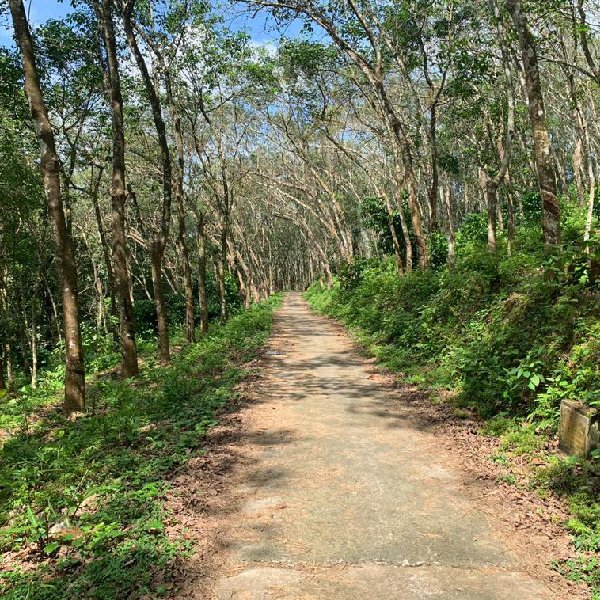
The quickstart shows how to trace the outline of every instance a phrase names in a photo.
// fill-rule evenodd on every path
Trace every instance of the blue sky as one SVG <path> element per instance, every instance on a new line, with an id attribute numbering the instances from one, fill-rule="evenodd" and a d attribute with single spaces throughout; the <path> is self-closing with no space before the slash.
<path id="1" fill-rule="evenodd" d="M 301 28 L 301 22 L 296 22 L 283 31 L 279 32 L 273 30 L 273 23 L 266 20 L 264 16 L 260 15 L 254 18 L 242 13 L 241 9 L 231 8 L 225 18 L 227 24 L 235 30 L 246 30 L 256 43 L 265 43 L 277 39 L 282 35 L 293 37 L 298 34 Z M 57 0 L 25 0 L 25 5 L 29 12 L 30 21 L 34 25 L 40 25 L 50 18 L 60 18 L 66 15 L 71 8 L 69 0 L 61 2 Z M 7 14 L 0 18 L 0 45 L 12 45 L 12 34 Z"/>
<path id="2" fill-rule="evenodd" d="M 69 2 L 59 2 L 56 0 L 25 0 L 25 6 L 27 10 L 28 8 L 30 21 L 34 24 L 38 25 L 50 18 L 59 18 L 67 14 L 70 8 Z M 0 44 L 7 45 L 12 43 L 12 33 L 9 24 L 8 15 L 4 15 L 0 21 Z"/>

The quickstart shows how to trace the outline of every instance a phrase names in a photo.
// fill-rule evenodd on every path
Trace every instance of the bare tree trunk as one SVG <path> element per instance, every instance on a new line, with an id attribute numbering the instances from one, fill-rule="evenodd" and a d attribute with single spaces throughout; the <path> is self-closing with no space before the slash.
<path id="1" fill-rule="evenodd" d="M 589 190 L 585 224 L 584 235 L 584 241 L 586 244 L 585 250 L 587 254 L 590 254 L 590 250 L 589 243 L 593 221 L 593 215 L 595 202 L 596 186 L 597 185 L 595 173 L 592 163 L 590 159 L 589 170 Z M 591 261 L 590 262 L 590 268 L 591 266 Z"/>
<path id="2" fill-rule="evenodd" d="M 167 313 L 165 300 L 163 295 L 162 274 L 162 265 L 163 253 L 161 245 L 155 241 L 151 247 L 151 267 L 154 295 L 154 300 L 157 317 L 158 339 L 158 351 L 160 363 L 167 364 L 170 360 L 170 355 L 168 325 Z"/>
<path id="3" fill-rule="evenodd" d="M 544 240 L 547 246 L 554 246 L 560 244 L 560 208 L 558 200 L 556 178 L 552 156 L 544 102 L 539 70 L 536 46 L 534 37 L 530 30 L 526 15 L 524 14 L 521 0 L 505 0 L 518 34 L 525 74 L 526 90 L 530 120 L 533 133 L 536 168 L 541 197 L 542 209 L 542 228 Z"/>
<path id="4" fill-rule="evenodd" d="M 185 217 L 183 198 L 181 194 L 178 194 L 177 202 L 178 210 L 178 220 L 179 230 L 178 234 L 181 253 L 181 258 L 183 265 L 183 277 L 185 305 L 185 317 L 187 341 L 191 343 L 195 341 L 194 306 L 193 296 L 192 273 L 186 236 Z"/>
<path id="5" fill-rule="evenodd" d="M 112 178 L 111 201 L 112 256 L 119 312 L 119 330 L 121 353 L 121 376 L 127 378 L 137 375 L 139 371 L 135 331 L 135 322 L 131 291 L 131 282 L 127 258 L 126 222 L 125 209 L 127 194 L 125 179 L 125 150 L 123 104 L 115 34 L 112 13 L 112 0 L 103 0 L 103 6 L 99 14 L 107 59 L 107 79 L 112 115 Z"/>
<path id="6" fill-rule="evenodd" d="M 455 232 L 454 221 L 452 211 L 452 195 L 450 186 L 449 184 L 440 188 L 440 192 L 446 211 L 448 223 L 448 266 L 450 270 L 454 270 L 456 261 L 455 240 Z"/>
<path id="7" fill-rule="evenodd" d="M 495 253 L 497 249 L 497 186 L 493 179 L 486 176 L 485 179 L 485 195 L 487 202 L 488 225 L 487 229 L 488 243 L 488 251 L 491 253 Z"/>
<path id="8" fill-rule="evenodd" d="M 431 149 L 430 153 L 431 157 L 431 185 L 429 189 L 429 201 L 430 215 L 429 234 L 436 232 L 438 228 L 437 207 L 437 202 L 439 183 L 438 154 L 437 141 L 437 104 L 433 103 L 430 109 L 430 117 L 429 132 Z"/>
<path id="9" fill-rule="evenodd" d="M 220 317 L 224 323 L 227 319 L 228 310 L 227 305 L 225 275 L 227 267 L 227 225 L 224 216 L 224 221 L 222 225 L 220 240 L 220 250 L 219 257 L 217 262 L 218 266 L 217 271 L 217 284 L 219 293 L 220 305 Z"/>
<path id="10" fill-rule="evenodd" d="M 222 263 L 219 257 L 215 257 L 213 265 L 214 269 L 214 273 L 217 290 L 219 298 L 221 317 L 222 318 L 224 303 L 225 289 L 224 289 L 222 273 Z"/>
<path id="11" fill-rule="evenodd" d="M 4 373 L 4 347 L 0 348 L 0 390 L 5 390 L 6 388 L 6 383 Z"/>
<path id="12" fill-rule="evenodd" d="M 187 341 L 191 343 L 195 341 L 194 304 L 192 278 L 192 271 L 190 263 L 185 220 L 184 191 L 184 146 L 180 115 L 173 94 L 170 70 L 165 65 L 164 72 L 167 96 L 171 111 L 177 154 L 177 162 L 175 191 L 178 214 L 178 244 L 180 248 L 183 271 L 183 275 L 185 306 L 185 317 Z"/>
<path id="13" fill-rule="evenodd" d="M 512 193 L 508 192 L 507 197 L 508 221 L 507 248 L 507 252 L 508 256 L 512 256 L 514 242 L 515 238 L 515 218 L 514 201 Z"/>
<path id="14" fill-rule="evenodd" d="M 118 314 L 116 297 L 116 293 L 113 267 L 110 256 L 110 247 L 107 240 L 99 204 L 98 201 L 98 196 L 102 172 L 99 173 L 97 181 L 92 183 L 90 194 L 96 220 L 96 224 L 104 262 L 107 273 L 108 291 L 110 295 L 110 315 L 116 318 Z"/>
<path id="15" fill-rule="evenodd" d="M 9 391 L 12 391 L 14 388 L 14 372 L 12 358 L 12 349 L 10 343 L 6 342 L 4 346 L 4 352 L 6 368 L 6 386 Z"/>
<path id="16" fill-rule="evenodd" d="M 37 389 L 37 368 L 38 358 L 37 335 L 37 303 L 36 298 L 32 298 L 31 315 L 30 337 L 31 355 L 31 385 L 32 389 Z"/>
<path id="17" fill-rule="evenodd" d="M 85 406 L 85 382 L 84 359 L 80 329 L 78 297 L 77 270 L 72 239 L 68 233 L 61 196 L 60 179 L 60 164 L 56 149 L 54 136 L 45 105 L 36 68 L 34 49 L 24 6 L 22 0 L 10 0 L 9 5 L 15 32 L 15 36 L 22 58 L 25 77 L 25 90 L 29 102 L 36 131 L 40 144 L 41 162 L 48 213 L 54 225 L 55 240 L 60 268 L 63 303 L 63 313 L 66 348 L 66 366 L 64 407 L 67 414 L 77 411 L 83 411 Z"/>
<path id="18" fill-rule="evenodd" d="M 104 297 L 105 299 L 104 286 L 99 271 L 98 267 L 93 257 L 91 259 L 94 281 L 94 286 L 97 296 L 96 321 L 96 327 L 99 331 L 103 329 L 105 333 L 108 333 L 108 329 L 104 309 Z"/>

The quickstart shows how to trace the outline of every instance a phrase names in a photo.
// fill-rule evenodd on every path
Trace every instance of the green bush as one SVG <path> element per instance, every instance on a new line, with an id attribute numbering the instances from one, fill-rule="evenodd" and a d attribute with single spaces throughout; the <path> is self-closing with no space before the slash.
<path id="1" fill-rule="evenodd" d="M 408 374 L 419 372 L 427 384 L 451 386 L 458 390 L 461 402 L 476 409 L 485 417 L 503 413 L 555 421 L 561 397 L 573 397 L 593 405 L 600 404 L 600 325 L 600 295 L 597 283 L 592 285 L 581 269 L 587 269 L 589 256 L 580 245 L 557 255 L 546 255 L 538 243 L 533 248 L 517 245 L 518 250 L 510 257 L 501 249 L 496 256 L 489 255 L 483 241 L 483 219 L 474 214 L 459 232 L 460 247 L 455 270 L 431 269 L 398 276 L 394 261 L 390 258 L 377 261 L 356 261 L 340 269 L 332 289 L 323 289 L 317 285 L 308 290 L 307 297 L 316 309 L 336 317 L 357 330 L 387 365 Z M 519 237 L 528 226 L 518 230 Z"/>

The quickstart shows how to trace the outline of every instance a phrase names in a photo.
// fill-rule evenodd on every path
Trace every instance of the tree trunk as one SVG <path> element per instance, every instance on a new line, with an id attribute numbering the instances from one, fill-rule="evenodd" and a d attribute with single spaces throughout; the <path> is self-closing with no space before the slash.
<path id="1" fill-rule="evenodd" d="M 547 124 L 543 95 L 540 77 L 535 39 L 529 28 L 526 16 L 523 11 L 521 0 L 505 0 L 518 34 L 525 74 L 525 83 L 530 121 L 533 133 L 536 170 L 541 197 L 542 211 L 542 228 L 544 240 L 547 246 L 554 246 L 560 244 L 560 209 L 558 200 L 556 179 Z"/>
<path id="2" fill-rule="evenodd" d="M 116 318 L 118 314 L 113 267 L 110 256 L 110 248 L 106 236 L 102 220 L 102 217 L 98 201 L 98 197 L 101 175 L 100 173 L 97 183 L 94 184 L 90 194 L 94 210 L 98 234 L 102 250 L 102 254 L 107 274 L 108 289 L 110 296 L 110 303 L 111 307 L 110 312 L 111 316 Z"/>
<path id="3" fill-rule="evenodd" d="M 508 192 L 507 197 L 508 221 L 507 244 L 507 252 L 508 256 L 512 256 L 514 242 L 515 238 L 515 218 L 514 201 L 512 193 Z"/>
<path id="4" fill-rule="evenodd" d="M 12 358 L 12 351 L 10 343 L 6 342 L 4 346 L 4 353 L 6 369 L 6 386 L 9 392 L 14 389 L 14 372 Z"/>
<path id="5" fill-rule="evenodd" d="M 411 144 L 401 123 L 396 114 L 381 82 L 378 86 L 378 91 L 391 129 L 393 133 L 397 148 L 397 152 L 400 156 L 404 169 L 403 179 L 399 172 L 398 156 L 396 156 L 396 177 L 398 185 L 397 193 L 400 199 L 400 191 L 403 183 L 406 187 L 411 218 L 418 254 L 419 267 L 425 269 L 428 265 L 428 255 L 426 239 L 423 231 L 420 205 L 419 205 L 417 184 L 415 176 Z M 409 271 L 409 264 L 407 255 L 406 270 Z M 410 243 L 406 237 L 407 250 Z M 411 250 L 411 261 L 412 259 L 412 248 Z"/>
<path id="6" fill-rule="evenodd" d="M 123 12 L 123 24 L 130 49 L 140 72 L 152 113 L 160 150 L 162 170 L 163 198 L 160 226 L 160 230 L 152 242 L 151 256 L 155 303 L 158 323 L 159 358 L 162 363 L 170 362 L 168 323 L 162 285 L 162 261 L 168 240 L 171 215 L 172 187 L 172 173 L 170 152 L 166 133 L 166 129 L 162 114 L 161 102 L 149 71 L 143 54 L 138 45 L 132 20 L 132 13 L 135 3 L 128 3 Z"/>
<path id="7" fill-rule="evenodd" d="M 1 348 L 0 349 L 0 390 L 4 390 L 6 389 L 6 385 L 4 373 L 4 351 L 3 347 Z"/>
<path id="8" fill-rule="evenodd" d="M 220 311 L 220 315 L 221 321 L 223 318 L 223 313 L 226 312 L 226 307 L 225 290 L 223 282 L 223 274 L 222 263 L 219 257 L 216 257 L 214 261 L 214 268 L 215 280 L 218 294 L 219 298 Z"/>
<path id="9" fill-rule="evenodd" d="M 452 197 L 450 185 L 440 188 L 440 194 L 443 195 L 443 202 L 446 209 L 448 224 L 448 255 L 447 260 L 449 269 L 454 270 L 456 261 L 455 240 L 455 234 L 454 221 L 452 213 Z"/>
<path id="10" fill-rule="evenodd" d="M 429 191 L 429 202 L 430 214 L 429 233 L 431 234 L 437 231 L 438 227 L 437 210 L 437 202 L 439 183 L 438 156 L 437 139 L 437 105 L 433 104 L 430 110 L 430 117 L 429 132 L 431 148 L 430 154 L 431 156 L 431 185 Z"/>
<path id="11" fill-rule="evenodd" d="M 180 249 L 183 268 L 183 275 L 185 306 L 185 317 L 187 341 L 191 343 L 195 341 L 194 304 L 192 278 L 192 271 L 190 263 L 185 221 L 184 190 L 184 146 L 180 115 L 176 104 L 172 88 L 171 75 L 166 66 L 164 71 L 167 96 L 171 111 L 177 155 L 176 183 L 175 187 L 176 203 L 178 211 L 178 242 Z"/>
<path id="12" fill-rule="evenodd" d="M 220 244 L 220 254 L 217 262 L 218 266 L 217 271 L 217 281 L 220 303 L 220 313 L 221 321 L 224 322 L 227 320 L 227 304 L 225 278 L 225 275 L 227 267 L 227 230 L 226 217 L 224 217 L 224 221 L 222 225 Z"/>
<path id="13" fill-rule="evenodd" d="M 184 207 L 181 195 L 178 199 L 179 215 L 179 241 L 183 266 L 184 298 L 185 296 L 185 314 L 187 341 L 191 343 L 195 341 L 194 304 L 193 296 L 192 273 L 189 257 L 189 253 L 186 236 Z"/>
<path id="14" fill-rule="evenodd" d="M 135 332 L 135 322 L 131 291 L 131 282 L 127 258 L 126 222 L 125 207 L 127 196 L 125 180 L 125 149 L 123 103 L 117 53 L 116 39 L 113 22 L 111 0 L 103 0 L 103 6 L 100 17 L 107 58 L 109 91 L 112 115 L 112 176 L 111 199 L 112 259 L 115 275 L 119 314 L 119 330 L 121 353 L 121 376 L 127 378 L 137 375 L 139 371 Z"/>
<path id="15" fill-rule="evenodd" d="M 488 225 L 487 230 L 488 250 L 491 254 L 495 254 L 497 249 L 497 214 L 498 210 L 497 203 L 497 186 L 494 180 L 484 173 L 484 179 L 485 195 L 487 202 L 487 215 Z"/>
<path id="16" fill-rule="evenodd" d="M 198 288 L 200 311 L 200 329 L 203 334 L 207 333 L 209 320 L 208 309 L 208 302 L 206 284 L 206 268 L 207 264 L 206 257 L 206 237 L 204 225 L 204 215 L 201 211 L 198 216 L 197 232 L 198 236 L 197 242 L 198 244 Z"/>
<path id="17" fill-rule="evenodd" d="M 65 390 L 64 407 L 67 414 L 77 411 L 83 411 L 85 406 L 85 382 L 84 359 L 80 328 L 78 298 L 77 270 L 72 239 L 68 234 L 61 195 L 60 180 L 60 164 L 56 149 L 54 136 L 45 105 L 36 68 L 34 49 L 24 6 L 22 0 L 10 0 L 9 5 L 15 32 L 15 38 L 22 57 L 25 79 L 25 90 L 29 102 L 36 131 L 40 144 L 42 173 L 48 213 L 54 225 L 54 233 L 61 278 L 66 356 Z"/>
<path id="18" fill-rule="evenodd" d="M 102 330 L 106 333 L 108 333 L 108 329 L 105 316 L 104 305 L 105 292 L 104 291 L 104 286 L 100 276 L 99 270 L 93 257 L 91 259 L 94 282 L 94 286 L 96 291 L 97 297 L 96 320 L 96 327 L 98 331 Z"/>
<path id="19" fill-rule="evenodd" d="M 162 265 L 163 253 L 161 244 L 154 241 L 151 246 L 151 267 L 154 295 L 154 301 L 157 318 L 158 338 L 158 349 L 159 359 L 162 364 L 167 364 L 170 360 L 170 355 L 168 325 L 168 321 L 166 305 L 163 292 L 162 271 Z"/>
<path id="20" fill-rule="evenodd" d="M 38 358 L 37 335 L 37 302 L 35 297 L 32 300 L 31 312 L 30 341 L 31 349 L 31 385 L 32 389 L 37 389 L 37 368 Z"/>

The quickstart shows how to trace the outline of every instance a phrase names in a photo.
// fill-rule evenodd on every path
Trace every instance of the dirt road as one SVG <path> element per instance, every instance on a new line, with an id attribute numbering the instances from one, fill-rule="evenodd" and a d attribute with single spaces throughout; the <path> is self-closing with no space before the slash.
<path id="1" fill-rule="evenodd" d="M 291 294 L 278 314 L 273 334 L 261 365 L 262 373 L 251 409 L 243 416 L 246 441 L 235 446 L 243 466 L 234 471 L 231 495 L 235 500 L 221 510 L 216 570 L 201 595 L 220 600 L 307 599 L 380 599 L 413 600 L 431 598 L 471 600 L 532 600 L 564 597 L 524 567 L 533 559 L 517 552 L 495 528 L 494 523 L 464 491 L 464 482 L 432 434 L 395 406 L 388 388 L 374 372 L 373 365 L 360 356 L 340 329 L 326 319 L 312 313 L 299 295 Z"/>

